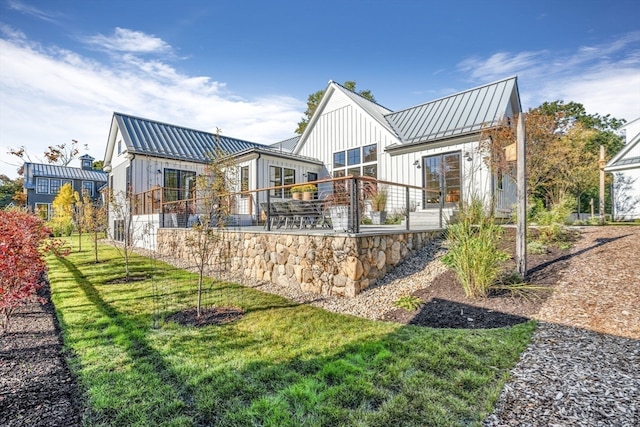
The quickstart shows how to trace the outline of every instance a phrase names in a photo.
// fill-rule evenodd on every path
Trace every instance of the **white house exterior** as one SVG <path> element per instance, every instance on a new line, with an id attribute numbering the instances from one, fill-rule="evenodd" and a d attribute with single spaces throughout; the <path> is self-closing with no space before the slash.
<path id="1" fill-rule="evenodd" d="M 612 196 L 613 217 L 617 220 L 635 220 L 640 219 L 640 118 L 639 118 L 628 123 L 621 128 L 626 132 L 626 138 L 624 147 L 609 161 L 605 167 L 605 172 L 613 173 L 614 185 L 614 190 Z"/>
<path id="2" fill-rule="evenodd" d="M 395 112 L 374 103 L 334 82 L 329 82 L 325 94 L 293 152 L 321 160 L 331 176 L 356 175 L 369 175 L 382 180 L 417 186 L 441 192 L 441 196 L 431 193 L 418 203 L 418 209 L 425 210 L 436 207 L 453 208 L 461 198 L 476 196 L 495 203 L 497 213 L 507 216 L 516 200 L 515 183 L 506 177 L 497 179 L 484 164 L 478 148 L 480 132 L 484 128 L 493 126 L 520 113 L 521 107 L 516 76 L 407 109 Z"/>
<path id="3" fill-rule="evenodd" d="M 165 193 L 165 198 L 188 198 L 197 175 L 203 173 L 212 153 L 218 148 L 233 156 L 239 169 L 239 190 L 249 190 L 305 182 L 332 176 L 369 176 L 385 181 L 425 188 L 432 192 L 414 201 L 418 211 L 445 209 L 451 212 L 461 199 L 477 196 L 491 202 L 498 214 L 508 215 L 516 199 L 514 183 L 506 177 L 497 179 L 485 166 L 478 148 L 481 129 L 497 125 L 521 112 L 516 76 L 403 110 L 394 112 L 353 92 L 334 82 L 329 82 L 322 100 L 302 135 L 269 146 L 114 112 L 105 153 L 104 169 L 109 175 L 108 187 L 115 194 L 138 194 L 154 188 L 176 188 L 172 194 Z M 241 199 L 236 214 L 252 216 L 246 220 L 256 220 L 266 193 L 260 193 L 251 198 Z M 391 207 L 402 202 L 390 200 Z M 279 198 L 285 194 L 270 194 Z"/>

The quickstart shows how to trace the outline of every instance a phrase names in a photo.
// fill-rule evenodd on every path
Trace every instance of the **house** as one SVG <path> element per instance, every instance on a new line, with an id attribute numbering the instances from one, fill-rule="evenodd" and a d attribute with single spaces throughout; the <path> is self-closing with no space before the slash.
<path id="1" fill-rule="evenodd" d="M 451 215 L 462 199 L 477 196 L 492 204 L 498 214 L 508 215 L 516 199 L 514 183 L 507 177 L 498 176 L 487 168 L 478 149 L 481 130 L 493 126 L 520 113 L 521 107 L 516 76 L 406 109 L 394 112 L 351 91 L 333 81 L 329 82 L 318 108 L 302 135 L 270 145 L 261 144 L 118 113 L 113 114 L 104 160 L 104 169 L 109 175 L 109 187 L 115 194 L 129 191 L 136 195 L 158 187 L 165 188 L 164 201 L 187 199 L 194 187 L 195 177 L 202 173 L 217 148 L 233 157 L 240 173 L 238 190 L 251 190 L 310 181 L 332 176 L 366 176 L 428 189 L 426 195 L 415 201 L 415 210 L 426 212 L 446 209 Z M 254 221 L 260 211 L 260 196 L 240 200 L 235 212 L 242 221 Z M 287 197 L 286 191 L 270 190 L 269 196 L 279 198 Z"/>
<path id="2" fill-rule="evenodd" d="M 606 164 L 604 171 L 613 174 L 613 186 L 612 197 L 613 217 L 617 220 L 635 220 L 640 219 L 640 117 L 624 125 L 621 129 L 625 131 L 625 146 Z"/>
<path id="3" fill-rule="evenodd" d="M 461 198 L 478 197 L 493 203 L 497 214 L 507 217 L 516 201 L 515 183 L 506 176 L 499 176 L 488 170 L 479 151 L 480 132 L 485 128 L 497 125 L 522 112 L 516 77 L 512 77 L 409 108 L 394 112 L 355 93 L 334 82 L 330 81 L 316 111 L 292 152 L 320 160 L 334 177 L 348 175 L 365 175 L 388 181 L 427 188 L 427 195 L 416 202 L 418 211 L 443 208 L 451 213 Z"/>
<path id="4" fill-rule="evenodd" d="M 26 203 L 29 209 L 41 216 L 44 220 L 50 220 L 52 213 L 51 206 L 61 187 L 69 182 L 74 190 L 80 194 L 85 192 L 95 200 L 99 200 L 100 190 L 107 182 L 107 176 L 105 172 L 92 169 L 94 158 L 88 155 L 84 155 L 79 158 L 81 168 L 28 162 L 24 164 L 24 189 L 27 199 Z"/>
<path id="5" fill-rule="evenodd" d="M 233 157 L 238 173 L 237 191 L 248 191 L 266 187 L 272 187 L 316 180 L 324 168 L 319 160 L 292 154 L 290 149 L 262 144 L 137 117 L 115 112 L 113 116 L 104 159 L 104 169 L 109 175 L 109 187 L 115 195 L 128 193 L 138 194 L 160 187 L 164 188 L 163 201 L 168 202 L 192 197 L 196 176 L 203 173 L 207 164 L 212 160 L 218 150 Z M 238 201 L 236 216 L 240 224 L 252 221 L 259 211 L 260 198 L 241 197 Z M 283 197 L 287 194 L 275 189 L 271 195 L 275 197 Z"/>

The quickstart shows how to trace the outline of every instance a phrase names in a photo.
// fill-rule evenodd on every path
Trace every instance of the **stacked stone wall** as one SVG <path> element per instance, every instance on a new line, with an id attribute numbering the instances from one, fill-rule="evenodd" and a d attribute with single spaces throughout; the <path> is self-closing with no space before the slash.
<path id="1" fill-rule="evenodd" d="M 432 239 L 439 237 L 440 231 L 397 232 L 393 234 L 319 235 L 280 234 L 264 232 L 249 233 L 238 231 L 223 231 L 217 235 L 216 252 L 211 259 L 211 265 L 222 263 L 233 272 L 240 273 L 251 279 L 272 282 L 284 287 L 292 287 L 322 295 L 338 295 L 352 297 L 373 284 L 404 259 L 419 250 Z M 186 243 L 188 234 L 197 232 L 190 229 L 165 229 L 158 229 L 158 252 L 162 255 L 179 258 L 186 261 L 193 260 L 192 248 Z"/>

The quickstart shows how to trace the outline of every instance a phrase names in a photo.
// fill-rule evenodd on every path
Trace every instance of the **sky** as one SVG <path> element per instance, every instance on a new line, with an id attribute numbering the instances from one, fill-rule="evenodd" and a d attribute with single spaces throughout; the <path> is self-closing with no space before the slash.
<path id="1" fill-rule="evenodd" d="M 308 95 L 326 87 L 329 81 L 357 81 L 356 90 L 370 89 L 378 103 L 394 111 L 406 108 L 516 75 L 524 111 L 548 101 L 579 102 L 591 113 L 630 121 L 640 117 L 640 2 L 636 0 L 495 0 L 326 0 L 311 2 L 275 0 L 181 0 L 0 0 L 0 173 L 15 179 L 19 160 L 6 152 L 24 146 L 32 161 L 40 162 L 48 146 L 78 141 L 80 152 L 103 160 L 113 113 L 117 112 L 209 132 L 219 129 L 223 135 L 268 144 L 291 138 L 304 113 Z"/>

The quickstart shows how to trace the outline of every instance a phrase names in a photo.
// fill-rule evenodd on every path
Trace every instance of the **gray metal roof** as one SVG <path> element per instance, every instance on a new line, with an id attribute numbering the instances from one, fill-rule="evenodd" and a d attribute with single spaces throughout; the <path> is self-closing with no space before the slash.
<path id="1" fill-rule="evenodd" d="M 291 138 L 269 145 L 272 149 L 285 152 L 292 152 L 300 139 L 300 136 L 296 136 Z"/>
<path id="2" fill-rule="evenodd" d="M 377 103 L 366 98 L 358 93 L 350 90 L 336 82 L 331 81 L 329 85 L 333 84 L 340 88 L 344 94 L 350 98 L 383 126 L 393 133 L 397 133 L 395 130 L 385 118 L 385 116 L 393 111 Z"/>
<path id="3" fill-rule="evenodd" d="M 90 170 L 73 167 L 68 167 L 50 164 L 28 163 L 24 163 L 25 170 L 24 174 L 25 178 L 25 186 L 28 188 L 33 185 L 37 177 L 53 178 L 79 180 L 102 182 L 107 183 L 107 173 L 96 170 Z"/>
<path id="4" fill-rule="evenodd" d="M 517 103 L 516 109 L 520 111 L 520 102 L 517 89 L 517 77 L 506 79 L 436 100 L 414 107 L 389 114 L 385 116 L 401 140 L 401 145 L 426 142 L 463 135 L 480 131 L 484 127 L 495 125 L 504 118 L 510 102 Z"/>
<path id="5" fill-rule="evenodd" d="M 215 134 L 186 128 L 159 122 L 118 113 L 113 114 L 123 135 L 127 150 L 132 153 L 205 163 L 211 160 L 211 155 L 215 153 L 218 142 Z M 268 148 L 268 146 L 225 136 L 219 135 L 219 149 L 228 154 L 236 153 L 252 148 Z"/>

